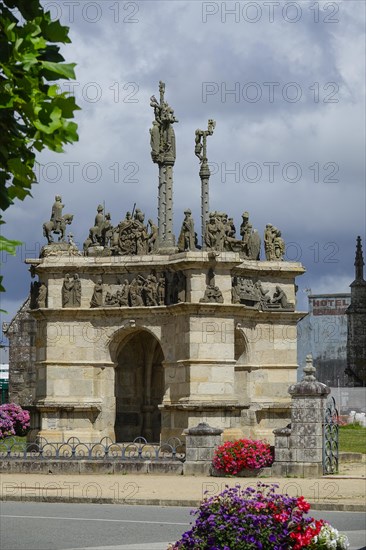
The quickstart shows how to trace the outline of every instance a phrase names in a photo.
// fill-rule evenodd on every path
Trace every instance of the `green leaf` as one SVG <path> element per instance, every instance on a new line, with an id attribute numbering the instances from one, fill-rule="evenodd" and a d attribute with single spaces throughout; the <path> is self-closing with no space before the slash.
<path id="1" fill-rule="evenodd" d="M 74 63 L 67 64 L 65 63 L 56 63 L 45 61 L 41 61 L 42 66 L 46 69 L 46 72 L 50 80 L 55 80 L 61 78 L 71 79 L 75 79 L 74 67 L 77 65 Z"/>
<path id="2" fill-rule="evenodd" d="M 43 25 L 42 29 L 46 38 L 51 42 L 58 42 L 67 43 L 71 42 L 68 36 L 69 27 L 62 26 L 58 20 L 55 21 L 51 22 L 47 25 Z"/>
<path id="3" fill-rule="evenodd" d="M 0 251 L 3 252 L 3 251 L 10 254 L 15 255 L 16 251 L 16 247 L 21 245 L 23 243 L 20 241 L 14 240 L 10 240 L 5 237 L 1 235 L 0 236 Z"/>

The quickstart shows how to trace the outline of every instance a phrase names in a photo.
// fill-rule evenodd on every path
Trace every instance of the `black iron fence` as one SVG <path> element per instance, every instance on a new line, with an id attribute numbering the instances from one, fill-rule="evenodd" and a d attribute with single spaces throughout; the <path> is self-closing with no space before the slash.
<path id="1" fill-rule="evenodd" d="M 339 416 L 334 397 L 330 397 L 326 406 L 323 430 L 323 474 L 326 475 L 338 473 L 339 461 L 339 423 L 338 425 Z"/>
<path id="2" fill-rule="evenodd" d="M 54 460 L 92 460 L 127 461 L 146 460 L 161 461 L 178 460 L 183 462 L 185 458 L 185 445 L 178 437 L 173 437 L 163 443 L 148 443 L 145 438 L 139 437 L 128 443 L 115 443 L 107 436 L 97 443 L 84 443 L 74 436 L 63 442 L 49 442 L 43 437 L 38 438 L 36 442 L 20 442 L 11 436 L 0 443 L 0 459 L 22 459 L 43 460 L 52 458 Z"/>

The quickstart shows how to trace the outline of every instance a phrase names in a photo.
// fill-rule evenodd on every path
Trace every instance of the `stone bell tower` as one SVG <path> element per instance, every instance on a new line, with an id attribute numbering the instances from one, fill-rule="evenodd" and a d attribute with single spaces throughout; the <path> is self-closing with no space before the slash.
<path id="1" fill-rule="evenodd" d="M 346 311 L 347 317 L 347 367 L 346 372 L 350 377 L 351 384 L 357 386 L 366 386 L 366 282 L 363 275 L 363 268 L 364 264 L 362 248 L 361 237 L 357 236 L 355 264 L 355 280 L 350 284 L 351 292 L 351 304 Z"/>

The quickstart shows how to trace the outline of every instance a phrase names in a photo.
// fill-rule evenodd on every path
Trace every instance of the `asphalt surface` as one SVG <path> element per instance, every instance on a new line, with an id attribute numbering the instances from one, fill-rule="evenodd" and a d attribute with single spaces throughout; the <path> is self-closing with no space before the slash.
<path id="1" fill-rule="evenodd" d="M 192 518 L 189 507 L 167 507 L 62 503 L 58 504 L 22 502 L 2 502 L 0 520 L 0 550 L 166 550 L 168 543 L 179 539 L 182 533 L 186 531 Z M 364 513 L 315 511 L 309 514 L 317 519 L 323 518 L 340 531 L 348 535 L 351 545 L 351 550 L 359 550 L 366 546 L 365 517 Z"/>

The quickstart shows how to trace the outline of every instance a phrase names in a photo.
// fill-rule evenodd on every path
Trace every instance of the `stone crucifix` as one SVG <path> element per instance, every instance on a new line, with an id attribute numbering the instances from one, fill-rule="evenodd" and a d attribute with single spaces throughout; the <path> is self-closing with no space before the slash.
<path id="1" fill-rule="evenodd" d="M 196 130 L 195 135 L 195 154 L 199 159 L 201 165 L 199 174 L 201 179 L 201 223 L 202 243 L 204 243 L 204 237 L 207 224 L 209 220 L 209 185 L 210 171 L 207 156 L 207 136 L 212 136 L 217 123 L 212 119 L 208 119 L 208 129 L 204 131 L 199 129 Z"/>
<path id="2" fill-rule="evenodd" d="M 174 117 L 174 111 L 165 100 L 165 84 L 160 80 L 159 85 L 160 97 L 158 101 L 154 95 L 150 98 L 150 106 L 153 107 L 155 119 L 150 130 L 151 155 L 153 162 L 158 164 L 159 168 L 158 214 L 158 231 L 159 249 L 168 249 L 174 247 L 175 242 L 173 232 L 173 168 L 176 156 L 175 135 L 173 124 L 179 121 Z"/>

